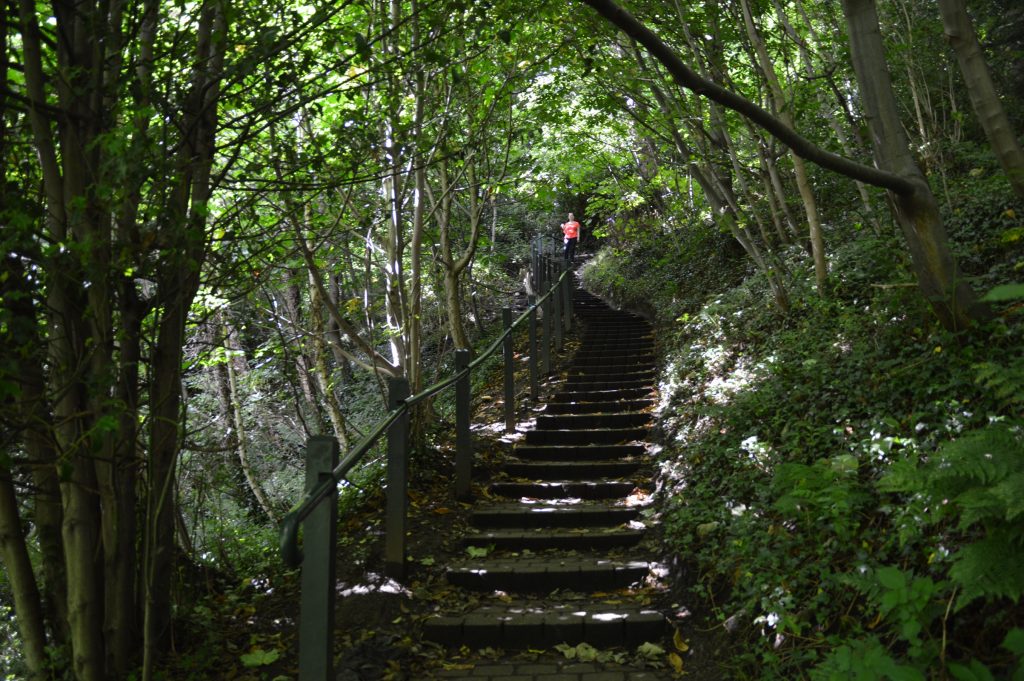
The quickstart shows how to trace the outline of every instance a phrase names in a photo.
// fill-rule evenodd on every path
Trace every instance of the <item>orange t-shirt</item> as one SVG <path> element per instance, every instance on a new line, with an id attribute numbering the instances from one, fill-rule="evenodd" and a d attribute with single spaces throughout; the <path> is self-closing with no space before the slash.
<path id="1" fill-rule="evenodd" d="M 562 224 L 561 227 L 564 234 L 568 238 L 578 238 L 580 225 L 577 221 L 571 221 Z"/>

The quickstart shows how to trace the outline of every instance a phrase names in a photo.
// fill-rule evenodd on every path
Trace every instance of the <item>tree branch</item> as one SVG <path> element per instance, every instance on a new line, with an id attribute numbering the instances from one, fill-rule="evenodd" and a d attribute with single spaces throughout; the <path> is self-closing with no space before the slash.
<path id="1" fill-rule="evenodd" d="M 687 66 L 671 47 L 624 9 L 611 0 L 581 0 L 594 9 L 612 24 L 640 43 L 665 66 L 679 85 L 735 111 L 752 121 L 791 148 L 798 156 L 849 178 L 887 189 L 903 196 L 914 193 L 915 184 L 896 174 L 861 164 L 818 147 L 760 107 L 737 94 L 699 75 Z"/>

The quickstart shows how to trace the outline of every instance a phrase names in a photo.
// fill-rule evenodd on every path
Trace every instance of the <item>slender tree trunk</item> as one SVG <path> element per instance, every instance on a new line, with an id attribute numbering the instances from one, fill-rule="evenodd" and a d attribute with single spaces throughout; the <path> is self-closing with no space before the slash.
<path id="1" fill-rule="evenodd" d="M 241 350 L 232 340 L 234 333 L 229 324 L 225 321 L 224 328 L 225 349 L 228 355 L 225 362 L 228 376 L 228 384 L 233 424 L 235 432 L 235 443 L 241 469 L 252 493 L 257 502 L 272 524 L 278 524 L 278 519 L 256 475 L 253 470 L 249 456 L 248 434 L 246 427 L 238 385 L 238 373 L 235 362 L 244 363 L 244 357 L 239 357 Z"/>
<path id="2" fill-rule="evenodd" d="M 206 257 L 206 215 L 211 194 L 211 179 L 223 63 L 228 40 L 225 7 L 222 0 L 214 0 L 202 6 L 198 28 L 193 76 L 183 108 L 186 135 L 178 162 L 180 175 L 168 203 L 164 227 L 169 248 L 157 271 L 158 290 L 165 293 L 163 311 L 157 323 L 157 341 L 153 350 L 150 401 L 150 464 L 148 469 L 144 561 L 143 681 L 152 680 L 158 659 L 168 647 L 171 621 L 171 588 L 174 562 L 175 506 L 175 470 L 181 443 L 181 388 L 183 345 L 189 309 L 200 285 L 200 270 Z"/>
<path id="3" fill-rule="evenodd" d="M 772 0 L 777 16 L 787 33 L 798 47 L 802 63 L 809 78 L 814 79 L 820 77 L 813 64 L 808 45 L 792 25 L 780 0 Z M 856 155 L 843 126 L 836 116 L 824 90 L 817 90 L 820 113 L 827 121 L 845 155 L 852 158 Z M 855 185 L 861 200 L 865 218 L 876 234 L 881 234 L 881 229 L 865 184 L 855 179 Z M 807 28 L 811 36 L 818 40 L 818 33 L 808 18 Z M 807 15 L 798 1 L 798 8 L 806 19 Z M 831 74 L 827 74 L 828 79 L 832 78 Z"/>
<path id="4" fill-rule="evenodd" d="M 326 339 L 327 335 L 324 320 L 324 308 L 319 290 L 315 285 L 311 285 L 310 298 L 310 315 L 314 372 L 320 391 L 327 405 L 327 409 L 334 433 L 342 450 L 347 450 L 349 446 L 344 414 L 336 394 L 334 385 L 328 369 L 326 354 Z"/>
<path id="5" fill-rule="evenodd" d="M 658 87 L 639 50 L 635 50 L 634 56 L 642 72 L 646 73 L 648 86 L 670 126 L 668 131 L 683 165 L 687 166 L 690 174 L 701 188 L 719 225 L 726 227 L 766 278 L 773 293 L 776 306 L 785 313 L 790 309 L 788 293 L 781 277 L 781 268 L 772 267 L 754 240 L 749 237 L 738 220 L 739 208 L 735 203 L 730 204 L 723 191 L 724 184 L 715 178 L 714 170 L 709 163 L 707 168 L 700 167 L 693 159 L 694 155 L 686 141 L 673 123 L 677 117 L 678 100 L 672 99 Z M 710 158 L 710 152 L 703 157 Z"/>
<path id="6" fill-rule="evenodd" d="M 10 469 L 0 468 L 0 561 L 5 569 L 12 592 L 24 658 L 32 680 L 41 681 L 47 678 L 45 667 L 47 659 L 45 651 L 46 639 L 41 598 L 26 545 Z"/>
<path id="7" fill-rule="evenodd" d="M 768 204 L 773 226 L 780 243 L 784 245 L 791 243 L 791 237 L 784 229 L 782 220 L 768 172 L 767 164 L 764 158 L 764 150 L 759 148 L 759 163 L 761 171 L 759 174 L 762 182 L 765 199 Z"/>
<path id="8" fill-rule="evenodd" d="M 410 262 L 407 306 L 410 310 L 407 318 L 408 356 L 407 374 L 412 395 L 418 393 L 423 386 L 422 347 L 423 326 L 422 321 L 422 258 L 425 211 L 426 160 L 423 154 L 426 87 L 426 77 L 422 65 L 418 65 L 414 74 L 413 95 L 414 99 L 412 144 L 416 150 L 413 154 L 413 206 L 410 241 Z M 411 52 L 415 53 L 419 50 L 421 42 L 419 2 L 412 0 L 410 6 L 412 29 Z M 424 429 L 423 419 L 426 409 L 419 409 L 413 427 L 414 441 L 420 445 Z"/>
<path id="9" fill-rule="evenodd" d="M 107 649 L 107 669 L 110 676 L 120 678 L 127 674 L 134 661 L 138 645 L 137 634 L 139 630 L 137 533 L 136 511 L 139 458 L 136 449 L 138 428 L 140 340 L 144 311 L 135 294 L 133 280 L 121 276 L 117 299 L 120 303 L 120 329 L 118 347 L 118 378 L 116 390 L 120 406 L 116 438 L 110 438 L 107 447 L 111 458 L 98 457 L 96 463 L 101 505 L 104 555 L 104 633 Z"/>
<path id="10" fill-rule="evenodd" d="M 998 159 L 1017 197 L 1024 198 L 1024 153 L 1010 124 L 993 82 L 971 21 L 967 13 L 964 0 L 938 0 L 939 7 L 947 39 L 955 51 L 973 108 Z"/>
<path id="11" fill-rule="evenodd" d="M 908 192 L 891 192 L 897 220 L 904 234 L 921 293 L 933 308 L 945 327 L 953 330 L 966 328 L 973 320 L 987 316 L 988 310 L 979 304 L 969 286 L 961 276 L 949 249 L 946 234 L 937 203 L 920 168 L 914 160 L 898 114 L 896 99 L 892 89 L 874 0 L 842 0 L 849 30 L 851 55 L 860 88 L 867 120 L 871 130 L 876 162 L 879 168 L 897 173 L 912 184 L 913 190 Z"/>
<path id="12" fill-rule="evenodd" d="M 800 233 L 797 226 L 797 222 L 787 200 L 786 190 L 779 172 L 775 157 L 769 153 L 770 148 L 759 135 L 756 136 L 762 140 L 759 146 L 759 152 L 765 167 L 770 184 L 775 193 L 775 198 L 786 221 L 790 238 L 786 239 L 788 244 L 800 239 Z"/>
<path id="13" fill-rule="evenodd" d="M 443 268 L 442 277 L 444 296 L 444 306 L 448 321 L 448 328 L 456 349 L 471 349 L 471 344 L 464 326 L 461 300 L 460 279 L 461 270 L 453 256 L 452 237 L 452 192 L 449 175 L 450 167 L 447 160 L 442 160 L 439 165 L 440 203 L 434 212 L 438 224 L 440 255 L 440 260 Z"/>
<path id="14" fill-rule="evenodd" d="M 898 219 L 903 229 L 920 290 L 946 329 L 957 330 L 991 314 L 987 307 L 979 304 L 969 286 L 960 276 L 948 247 L 945 232 L 934 197 L 912 155 L 900 122 L 886 62 L 873 0 L 843 0 L 850 36 L 851 52 L 874 143 L 876 167 L 869 167 L 821 149 L 753 103 L 697 75 L 655 34 L 611 0 L 583 0 L 642 44 L 664 64 L 679 85 L 690 88 L 742 114 L 808 159 L 830 170 L 890 190 Z"/>
<path id="15" fill-rule="evenodd" d="M 827 280 L 827 267 L 824 242 L 815 196 L 809 180 L 804 160 L 794 152 L 790 152 L 797 186 L 803 202 L 808 225 L 817 285 L 819 295 L 824 296 L 826 292 Z M 768 84 L 778 117 L 786 125 L 793 128 L 794 122 L 789 105 L 785 97 L 763 39 L 753 22 L 753 17 L 747 0 L 740 0 L 746 30 Z"/>

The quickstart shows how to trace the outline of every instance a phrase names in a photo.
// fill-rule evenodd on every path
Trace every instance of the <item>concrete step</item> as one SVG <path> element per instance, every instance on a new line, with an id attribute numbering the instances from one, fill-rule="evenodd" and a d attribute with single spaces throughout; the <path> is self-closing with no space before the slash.
<path id="1" fill-rule="evenodd" d="M 526 432 L 525 443 L 533 445 L 577 445 L 600 444 L 615 444 L 626 443 L 643 439 L 647 434 L 647 429 L 642 427 L 626 427 L 624 428 L 611 428 L 580 430 L 535 430 Z"/>
<path id="2" fill-rule="evenodd" d="M 646 352 L 642 354 L 635 354 L 624 358 L 616 353 L 598 357 L 586 358 L 574 358 L 569 367 L 570 373 L 576 373 L 591 372 L 604 369 L 608 367 L 612 372 L 629 371 L 640 369 L 650 370 L 656 367 L 655 355 L 651 352 Z"/>
<path id="3" fill-rule="evenodd" d="M 655 372 L 650 369 L 615 374 L 607 373 L 603 374 L 591 372 L 567 374 L 562 390 L 589 389 L 593 386 L 598 385 L 610 388 L 640 388 L 654 385 L 655 379 Z"/>
<path id="4" fill-rule="evenodd" d="M 569 589 L 576 592 L 593 591 L 606 591 L 627 587 L 643 580 L 649 575 L 653 562 L 645 560 L 631 560 L 621 561 L 595 556 L 537 557 L 528 558 L 475 560 L 451 566 L 447 569 L 447 580 L 453 585 L 469 589 L 487 591 L 501 590 L 507 593 L 547 594 L 556 589 Z"/>
<path id="5" fill-rule="evenodd" d="M 601 326 L 590 324 L 584 324 L 582 331 L 582 343 L 578 351 L 586 351 L 605 346 L 610 342 L 654 343 L 655 335 L 651 327 L 639 327 Z"/>
<path id="6" fill-rule="evenodd" d="M 616 646 L 635 647 L 647 641 L 658 641 L 666 634 L 668 625 L 662 613 L 649 608 L 608 605 L 596 602 L 547 603 L 535 601 L 514 602 L 506 604 L 481 606 L 462 615 L 432 617 L 425 622 L 424 634 L 427 639 L 446 646 L 488 647 L 509 649 L 546 648 L 562 643 L 575 645 L 584 641 L 597 648 Z M 610 677 L 601 678 L 625 678 L 621 676 Z"/>
<path id="7" fill-rule="evenodd" d="M 591 402 L 611 402 L 621 400 L 629 400 L 649 398 L 653 388 L 649 386 L 642 387 L 601 389 L 589 388 L 585 390 L 559 391 L 549 398 L 549 406 L 553 403 Z"/>
<path id="8" fill-rule="evenodd" d="M 568 378 L 565 383 L 563 391 L 574 392 L 589 392 L 607 390 L 641 389 L 645 388 L 649 389 L 653 387 L 653 380 L 648 378 L 640 379 L 633 379 L 611 380 L 600 378 Z"/>
<path id="9" fill-rule="evenodd" d="M 539 415 L 536 419 L 536 430 L 573 430 L 586 429 L 647 427 L 652 420 L 652 415 L 647 412 L 622 412 L 618 413 Z"/>
<path id="10" fill-rule="evenodd" d="M 654 399 L 638 399 L 636 400 L 623 400 L 600 402 L 567 402 L 561 403 L 549 402 L 545 408 L 544 414 L 548 415 L 569 414 L 585 414 L 626 412 L 624 413 L 638 412 L 648 409 L 654 405 Z"/>
<path id="11" fill-rule="evenodd" d="M 516 447 L 513 454 L 520 459 L 538 461 L 610 461 L 621 460 L 643 456 L 646 450 L 643 444 L 602 444 L 580 445 L 535 445 L 523 444 Z"/>
<path id="12" fill-rule="evenodd" d="M 655 381 L 655 370 L 640 368 L 630 371 L 608 372 L 587 371 L 571 372 L 565 377 L 565 389 L 573 389 L 593 383 L 602 383 L 617 384 L 623 387 L 642 387 L 646 385 L 653 385 Z"/>
<path id="13" fill-rule="evenodd" d="M 509 476 L 531 480 L 547 480 L 609 478 L 617 478 L 628 477 L 641 468 L 642 462 L 635 461 L 576 461 L 570 462 L 560 461 L 508 462 L 503 465 L 503 469 Z"/>
<path id="14" fill-rule="evenodd" d="M 574 366 L 568 371 L 568 376 L 585 375 L 627 375 L 640 373 L 645 374 L 653 374 L 655 370 L 653 364 L 628 363 L 624 364 L 617 363 L 613 364 L 606 362 L 596 362 L 591 365 Z"/>
<path id="15" fill-rule="evenodd" d="M 471 512 L 470 521 L 473 526 L 480 528 L 532 529 L 537 528 L 577 528 L 621 525 L 637 518 L 641 509 L 637 506 L 629 507 L 606 500 L 604 501 L 581 501 L 577 503 L 537 502 L 504 502 L 484 504 L 477 504 Z"/>
<path id="16" fill-rule="evenodd" d="M 552 499 L 569 498 L 592 499 L 616 499 L 629 495 L 636 487 L 635 482 L 616 480 L 566 480 L 564 481 L 532 482 L 500 482 L 492 483 L 488 490 L 494 495 L 511 498 Z"/>
<path id="17" fill-rule="evenodd" d="M 618 527 L 594 527 L 590 528 L 544 528 L 522 529 L 507 528 L 484 530 L 465 535 L 462 539 L 462 545 L 480 548 L 491 547 L 498 550 L 520 551 L 527 549 L 534 551 L 557 549 L 568 551 L 593 550 L 607 550 L 634 546 L 643 538 L 644 530 Z"/>
<path id="18" fill-rule="evenodd" d="M 654 365 L 654 357 L 653 344 L 638 344 L 629 348 L 607 350 L 602 347 L 593 349 L 584 353 L 579 353 L 573 358 L 571 366 L 584 366 L 607 363 L 632 364 L 638 363 L 642 359 Z"/>

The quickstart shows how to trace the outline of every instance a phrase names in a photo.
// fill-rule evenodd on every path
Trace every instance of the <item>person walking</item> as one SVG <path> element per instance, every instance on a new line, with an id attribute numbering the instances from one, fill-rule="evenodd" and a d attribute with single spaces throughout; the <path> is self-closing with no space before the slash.
<path id="1" fill-rule="evenodd" d="M 573 213 L 569 213 L 567 222 L 561 224 L 561 228 L 564 236 L 564 258 L 567 266 L 574 264 L 575 260 L 575 253 L 580 231 L 580 223 L 575 220 Z"/>

